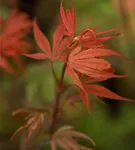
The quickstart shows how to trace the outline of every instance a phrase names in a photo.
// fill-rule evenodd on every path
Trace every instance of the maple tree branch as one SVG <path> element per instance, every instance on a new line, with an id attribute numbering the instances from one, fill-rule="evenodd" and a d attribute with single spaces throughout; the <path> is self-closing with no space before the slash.
<path id="1" fill-rule="evenodd" d="M 63 82 L 65 72 L 67 65 L 67 63 L 64 63 L 61 76 L 59 84 L 57 85 L 56 96 L 54 110 L 52 117 L 52 121 L 49 129 L 49 133 L 52 133 L 53 129 L 54 126 L 57 119 L 57 115 L 59 111 L 59 105 L 60 97 L 62 92 Z"/>

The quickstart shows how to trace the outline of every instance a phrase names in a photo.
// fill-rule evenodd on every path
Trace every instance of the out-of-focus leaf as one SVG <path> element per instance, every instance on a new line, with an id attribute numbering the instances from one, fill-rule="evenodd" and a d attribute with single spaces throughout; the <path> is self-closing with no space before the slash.
<path id="1" fill-rule="evenodd" d="M 19 132 L 23 130 L 24 129 L 28 130 L 27 131 L 27 135 L 26 140 L 27 138 L 27 142 L 28 144 L 34 132 L 38 132 L 39 135 L 40 131 L 42 133 L 44 128 L 45 120 L 45 118 L 44 117 L 49 114 L 49 107 L 48 110 L 44 109 L 30 108 L 22 108 L 20 109 L 19 109 L 13 112 L 12 115 L 14 116 L 22 114 L 26 114 L 25 120 L 26 122 L 26 124 L 21 126 L 21 127 L 17 129 L 15 133 L 13 134 L 12 138 Z"/>
<path id="2" fill-rule="evenodd" d="M 76 131 L 75 130 L 73 126 L 66 125 L 64 126 L 63 126 L 60 128 L 53 134 L 51 142 L 50 142 L 52 150 L 56 150 L 57 145 L 65 150 L 71 150 L 69 149 L 76 150 L 92 150 L 92 149 L 79 144 L 77 141 L 77 139 L 83 139 L 87 140 L 95 146 L 95 144 L 92 139 L 83 133 Z"/>

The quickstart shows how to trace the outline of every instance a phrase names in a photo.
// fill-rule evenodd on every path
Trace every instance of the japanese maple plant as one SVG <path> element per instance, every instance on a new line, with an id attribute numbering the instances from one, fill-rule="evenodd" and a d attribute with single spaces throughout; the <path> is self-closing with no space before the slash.
<path id="1" fill-rule="evenodd" d="M 106 34 L 110 33 L 119 29 L 120 28 L 115 28 L 107 30 L 101 32 L 97 32 L 98 27 L 85 29 L 75 36 L 76 24 L 76 15 L 73 0 L 72 3 L 72 9 L 64 10 L 62 1 L 60 7 L 60 12 L 61 22 L 56 28 L 52 36 L 52 47 L 47 39 L 38 26 L 36 19 L 31 23 L 26 16 L 26 14 L 18 13 L 14 10 L 10 13 L 10 17 L 6 20 L 1 18 L 0 23 L 3 29 L 0 38 L 1 45 L 0 50 L 0 67 L 4 69 L 10 73 L 15 74 L 15 70 L 10 66 L 8 62 L 8 58 L 11 57 L 18 66 L 21 67 L 23 66 L 20 59 L 20 54 L 27 57 L 39 60 L 49 59 L 52 72 L 56 81 L 56 95 L 54 101 L 55 105 L 48 109 L 30 108 L 21 108 L 13 112 L 13 116 L 21 114 L 26 113 L 27 117 L 25 118 L 26 124 L 21 126 L 14 134 L 13 137 L 21 130 L 26 129 L 27 133 L 26 137 L 28 144 L 34 132 L 38 133 L 45 132 L 44 135 L 50 137 L 50 145 L 52 150 L 56 150 L 57 145 L 58 146 L 66 150 L 90 150 L 94 148 L 95 144 L 92 139 L 83 133 L 76 131 L 74 127 L 69 125 L 65 125 L 57 126 L 57 122 L 60 114 L 62 105 L 61 106 L 60 100 L 64 86 L 75 86 L 79 89 L 80 93 L 80 97 L 89 114 L 90 112 L 90 103 L 91 101 L 88 95 L 90 93 L 100 97 L 108 98 L 116 100 L 133 101 L 119 95 L 100 85 L 96 84 L 96 82 L 104 81 L 111 78 L 122 78 L 127 76 L 125 75 L 119 75 L 115 74 L 114 70 L 109 62 L 101 57 L 108 56 L 117 56 L 125 58 L 130 61 L 127 57 L 115 51 L 111 50 L 105 42 L 108 40 L 113 38 L 122 33 L 106 36 Z M 27 51 L 26 48 L 32 49 L 33 47 L 24 37 L 29 31 L 32 25 L 35 39 L 37 44 L 42 51 L 37 53 L 32 54 Z M 62 72 L 60 79 L 56 76 L 54 66 L 54 61 L 59 61 L 63 62 Z M 76 140 L 80 138 L 87 139 L 93 144 L 93 148 L 89 148 L 79 144 Z M 63 81 L 65 73 L 72 80 L 73 84 L 65 85 Z M 47 130 L 43 130 L 46 128 L 45 117 L 48 115 L 49 128 Z"/>

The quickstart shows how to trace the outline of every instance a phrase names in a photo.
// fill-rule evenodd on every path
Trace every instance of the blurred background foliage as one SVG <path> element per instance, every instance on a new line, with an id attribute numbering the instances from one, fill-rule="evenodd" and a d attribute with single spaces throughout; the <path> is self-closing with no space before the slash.
<path id="1" fill-rule="evenodd" d="M 26 150 L 24 133 L 20 134 L 11 142 L 10 138 L 13 133 L 22 122 L 18 124 L 15 119 L 12 118 L 11 114 L 13 110 L 22 107 L 46 107 L 48 103 L 52 103 L 55 96 L 55 82 L 51 71 L 49 61 L 37 61 L 24 58 L 25 64 L 25 71 L 17 77 L 13 77 L 2 70 L 0 70 L 0 150 Z M 74 124 L 76 128 L 90 136 L 96 142 L 96 150 L 135 150 L 135 104 L 133 103 L 123 102 L 105 99 L 104 103 L 100 103 L 96 98 L 91 95 L 94 101 L 94 107 L 91 107 L 91 115 L 88 115 L 83 106 L 78 106 L 79 110 L 74 110 L 71 106 L 67 106 L 65 122 Z M 133 0 L 75 0 L 75 5 L 77 17 L 77 26 L 76 33 L 83 29 L 94 27 L 99 25 L 101 30 L 122 26 L 124 26 L 123 31 L 124 34 L 111 40 L 108 42 L 114 50 L 121 52 L 135 61 L 135 1 Z M 56 25 L 59 21 L 59 8 L 60 0 L 18 0 L 16 6 L 21 11 L 27 12 L 32 20 L 37 15 L 39 25 L 41 29 L 51 41 L 51 35 Z M 102 84 L 113 91 L 123 96 L 133 99 L 135 99 L 135 63 L 130 63 L 120 58 L 112 57 L 111 58 L 107 58 L 111 63 L 119 74 L 128 74 L 129 76 L 124 79 L 112 79 L 107 81 Z M 6 17 L 10 9 L 12 9 L 12 5 L 10 0 L 0 0 L 0 11 L 1 15 Z M 47 148 L 48 141 L 35 140 L 32 144 L 35 145 L 28 148 L 29 149 L 40 150 L 49 150 L 50 147 Z M 77 90 L 73 88 L 70 88 L 63 91 L 62 100 L 66 100 L 71 98 L 77 94 Z M 60 76 L 62 63 L 56 62 L 55 65 L 55 70 L 58 76 Z M 64 0 L 64 7 L 71 7 L 71 0 Z M 35 40 L 33 38 L 33 34 L 31 33 L 28 38 L 35 44 Z M 72 82 L 66 77 L 64 82 L 69 83 Z M 86 141 L 82 141 L 87 145 Z"/>

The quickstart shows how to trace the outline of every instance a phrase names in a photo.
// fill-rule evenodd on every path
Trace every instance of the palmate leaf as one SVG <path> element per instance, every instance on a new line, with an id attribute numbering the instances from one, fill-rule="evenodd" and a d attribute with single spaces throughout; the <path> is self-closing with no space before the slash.
<path id="1" fill-rule="evenodd" d="M 38 45 L 43 51 L 47 56 L 49 59 L 51 56 L 51 50 L 50 45 L 48 40 L 41 31 L 38 26 L 36 22 L 36 20 L 34 20 L 33 25 L 34 36 L 36 41 Z"/>
<path id="2" fill-rule="evenodd" d="M 3 30 L 4 34 L 9 36 L 10 34 L 10 36 L 15 35 L 21 35 L 22 37 L 26 35 L 29 32 L 32 25 L 32 23 L 27 14 L 26 13 L 22 13 L 21 11 L 21 13 L 16 9 L 12 9 L 9 14 L 8 18 L 3 21 Z"/>
<path id="3" fill-rule="evenodd" d="M 92 49 L 84 50 L 80 47 L 82 46 L 78 46 L 74 49 L 73 49 L 69 56 L 68 63 L 69 67 L 71 64 L 72 68 L 73 68 L 80 72 L 80 73 L 84 74 L 88 76 L 90 76 L 90 72 L 91 74 L 94 70 L 92 72 L 92 69 L 94 69 L 98 71 L 100 70 L 104 71 L 102 70 L 107 70 L 112 67 L 111 66 L 108 62 L 103 59 L 100 59 L 96 57 L 109 56 L 117 56 L 126 57 L 124 58 L 129 59 L 125 56 L 123 56 L 123 55 L 116 52 L 111 51 L 113 50 L 103 49 Z"/>
<path id="4" fill-rule="evenodd" d="M 107 30 L 99 32 L 96 31 L 98 27 L 94 27 L 96 28 L 89 29 L 85 29 L 78 34 L 81 36 L 82 36 L 83 46 L 88 48 L 92 48 L 92 46 L 96 47 L 95 46 L 103 45 L 100 47 L 104 48 L 105 45 L 106 47 L 105 41 L 109 40 L 116 37 L 116 36 L 121 35 L 121 32 L 117 33 L 113 35 L 108 35 L 106 36 L 105 34 L 111 33 L 111 32 L 119 30 L 119 29 L 123 27 L 114 28 Z M 102 35 L 102 37 L 99 36 Z"/>
<path id="5" fill-rule="evenodd" d="M 117 56 L 124 57 L 127 59 L 126 57 L 118 53 L 108 49 L 90 49 L 86 50 L 82 48 L 81 49 L 81 44 L 80 46 L 76 46 L 71 52 L 69 55 L 67 65 L 67 74 L 80 89 L 80 95 L 82 100 L 86 107 L 89 113 L 90 111 L 89 106 L 88 93 L 91 93 L 97 96 L 99 96 L 113 99 L 131 101 L 128 99 L 120 96 L 101 86 L 101 87 L 97 85 L 93 85 L 93 88 L 91 84 L 88 84 L 92 82 L 97 82 L 106 80 L 112 78 L 122 78 L 127 76 L 125 75 L 117 75 L 115 74 L 113 69 L 108 61 L 104 61 L 106 60 L 99 58 L 102 56 Z M 83 82 L 83 79 L 79 76 L 80 74 L 88 76 L 87 77 Z"/>
<path id="6" fill-rule="evenodd" d="M 26 36 L 30 30 L 32 26 L 32 22 L 29 19 L 27 15 L 28 14 L 18 12 L 18 10 L 14 9 L 12 9 L 9 13 L 8 17 L 6 19 L 1 17 L 2 18 L 0 22 L 1 31 L 0 40 L 0 61 L 0 67 L 10 73 L 15 73 L 15 71 L 9 66 L 8 62 L 8 58 L 11 58 L 17 65 L 20 69 L 24 69 L 23 64 L 19 56 L 19 55 L 23 53 L 27 53 L 27 49 L 33 49 L 33 46 L 25 39 L 24 38 L 25 34 Z"/>
<path id="7" fill-rule="evenodd" d="M 57 28 L 53 34 L 53 44 L 52 51 L 54 58 L 57 54 L 57 51 L 59 48 L 61 42 L 63 38 L 64 33 L 63 35 L 65 28 L 63 25 L 64 24 L 60 24 Z"/>
<path id="8" fill-rule="evenodd" d="M 134 101 L 127 98 L 123 98 L 125 97 L 120 96 L 117 94 L 102 86 L 94 84 L 87 84 L 89 85 L 84 85 L 85 88 L 87 92 L 93 94 L 97 96 L 103 97 L 111 99 L 119 100 L 132 101 Z"/>
<path id="9" fill-rule="evenodd" d="M 76 27 L 76 17 L 74 5 L 73 0 L 72 3 L 72 13 L 68 8 L 65 13 L 64 10 L 62 3 L 61 1 L 60 8 L 60 13 L 62 21 L 66 29 L 66 30 L 65 34 L 69 36 L 74 36 L 75 31 Z"/>
<path id="10" fill-rule="evenodd" d="M 71 78 L 74 83 L 84 91 L 85 91 L 85 90 L 80 79 L 79 78 L 78 74 L 70 67 L 68 66 L 66 70 L 67 71 L 67 75 Z"/>
<path id="11" fill-rule="evenodd" d="M 64 34 L 65 28 L 63 24 L 58 25 L 55 30 L 53 34 L 53 40 L 52 49 L 49 42 L 47 38 L 46 37 L 39 28 L 35 19 L 33 23 L 34 34 L 37 44 L 41 49 L 43 52 L 44 53 L 28 54 L 22 54 L 28 57 L 40 60 L 41 59 L 45 59 L 47 58 L 51 60 L 52 61 L 58 60 L 62 60 L 61 57 L 63 55 L 63 51 L 67 48 L 71 40 L 71 37 L 65 37 L 64 39 Z"/>
<path id="12" fill-rule="evenodd" d="M 22 54 L 25 56 L 35 59 L 40 60 L 48 58 L 46 54 L 39 52 L 40 53 L 30 54 Z"/>
<path id="13" fill-rule="evenodd" d="M 94 147 L 95 145 L 95 144 L 92 139 L 83 133 L 76 131 L 73 126 L 66 125 L 64 126 L 63 126 L 60 128 L 52 135 L 52 139 L 50 143 L 51 145 L 52 150 L 56 150 L 57 145 L 65 150 L 92 150 L 92 149 L 79 144 L 78 142 L 77 144 L 77 140 L 80 139 L 85 139 L 89 141 Z"/>
<path id="14" fill-rule="evenodd" d="M 121 54 L 115 51 L 108 49 L 100 49 L 102 48 L 96 49 L 97 48 L 93 49 L 88 49 L 84 51 L 83 51 L 74 57 L 75 60 L 80 59 L 78 60 L 85 59 L 96 57 L 111 56 L 117 56 L 125 58 L 130 61 L 132 61 L 132 60 Z"/>
<path id="15" fill-rule="evenodd" d="M 102 78 L 106 79 L 111 78 L 115 78 L 115 77 L 119 78 L 120 77 L 124 77 L 122 76 L 113 74 L 115 73 L 111 71 L 113 70 L 111 67 L 110 63 L 104 60 L 105 59 L 97 58 L 97 57 L 109 55 L 111 55 L 122 56 L 119 54 L 116 53 L 118 52 L 114 52 L 110 50 L 101 49 L 101 51 L 100 53 L 100 49 L 94 49 L 84 50 L 80 47 L 82 46 L 78 46 L 72 50 L 69 56 L 67 64 L 67 72 L 69 76 L 76 84 L 77 85 L 82 89 L 84 88 L 82 86 L 80 80 L 76 72 L 74 71 L 76 71 L 82 74 L 89 76 L 89 77 L 98 79 Z"/>
<path id="16" fill-rule="evenodd" d="M 134 102 L 134 100 L 131 100 L 127 98 L 121 96 L 117 94 L 102 86 L 94 84 L 84 84 L 84 89 L 85 87 L 86 92 L 85 92 L 81 90 L 80 91 L 80 96 L 86 107 L 89 113 L 90 113 L 89 102 L 90 102 L 92 102 L 90 98 L 89 97 L 89 101 L 88 100 L 88 93 L 93 94 L 96 96 L 101 97 L 107 98 L 115 100 L 119 100 L 126 101 Z"/>
<path id="17" fill-rule="evenodd" d="M 87 91 L 84 92 L 83 90 L 80 90 L 80 97 L 87 109 L 88 113 L 90 113 L 90 109 L 89 104 L 90 99 L 88 97 Z"/>
<path id="18" fill-rule="evenodd" d="M 82 92 L 81 96 L 82 100 L 83 100 L 84 104 L 86 107 L 89 113 L 90 113 L 89 105 L 88 96 L 88 95 L 80 79 L 78 75 L 71 67 L 67 67 L 66 72 L 67 70 L 67 74 L 72 80 L 81 90 L 82 91 L 81 94 Z"/>
<path id="19" fill-rule="evenodd" d="M 47 109 L 28 108 L 22 108 L 20 109 L 19 109 L 13 112 L 12 115 L 14 116 L 24 114 L 26 114 L 26 117 L 25 118 L 26 124 L 22 126 L 18 129 L 16 131 L 13 135 L 12 138 L 12 140 L 14 136 L 19 132 L 24 129 L 28 130 L 27 131 L 27 144 L 28 144 L 33 133 L 36 131 L 39 133 L 43 130 L 44 126 L 44 116 L 50 113 L 49 112 Z"/>
<path id="20" fill-rule="evenodd" d="M 125 98 L 117 94 L 102 86 L 94 84 L 94 83 L 104 81 L 108 79 L 113 78 L 113 77 L 109 76 L 105 76 L 93 77 L 87 77 L 81 74 L 80 76 L 79 74 L 80 79 L 82 82 L 82 84 L 86 92 L 84 92 L 80 87 L 80 96 L 86 107 L 89 113 L 90 108 L 89 110 L 89 105 L 85 105 L 88 104 L 88 97 L 87 99 L 88 93 L 93 94 L 96 96 L 101 97 L 117 100 L 129 101 L 133 102 L 135 101 L 127 98 Z M 112 69 L 109 70 L 105 72 L 108 73 L 106 72 L 110 73 L 114 73 L 114 70 Z M 116 78 L 123 78 L 127 76 L 114 76 L 115 79 Z M 92 102 L 90 98 L 89 101 L 90 102 Z"/>
<path id="21" fill-rule="evenodd" d="M 93 82 L 97 82 L 106 80 L 112 78 L 122 78 L 127 76 L 125 75 L 116 75 L 110 63 L 102 58 L 100 57 L 111 56 L 115 56 L 122 57 L 130 61 L 133 61 L 121 54 L 110 49 L 104 42 L 121 34 L 120 32 L 112 35 L 107 35 L 105 34 L 111 33 L 118 30 L 123 27 L 115 28 L 113 28 L 105 31 L 97 32 L 97 27 L 89 29 L 85 29 L 78 34 L 78 36 L 73 39 L 68 49 L 69 49 L 69 53 L 68 57 L 67 64 L 66 72 L 68 75 L 72 80 L 80 89 L 80 95 L 88 111 L 90 111 L 89 106 L 88 93 L 92 93 L 99 96 L 106 97 L 123 100 L 130 100 L 128 99 L 120 96 L 114 93 L 103 87 L 99 88 L 98 86 L 94 89 L 88 90 L 87 86 L 90 87 L 89 83 Z M 66 29 L 66 33 L 65 34 L 69 36 L 73 36 L 75 31 L 73 27 L 76 23 L 76 19 L 74 5 L 72 2 L 72 12 L 68 9 L 64 12 L 63 6 L 61 1 L 60 8 L 60 13 L 62 21 Z M 88 77 L 87 80 L 82 80 L 82 78 L 80 78 L 80 74 L 84 75 Z"/>

